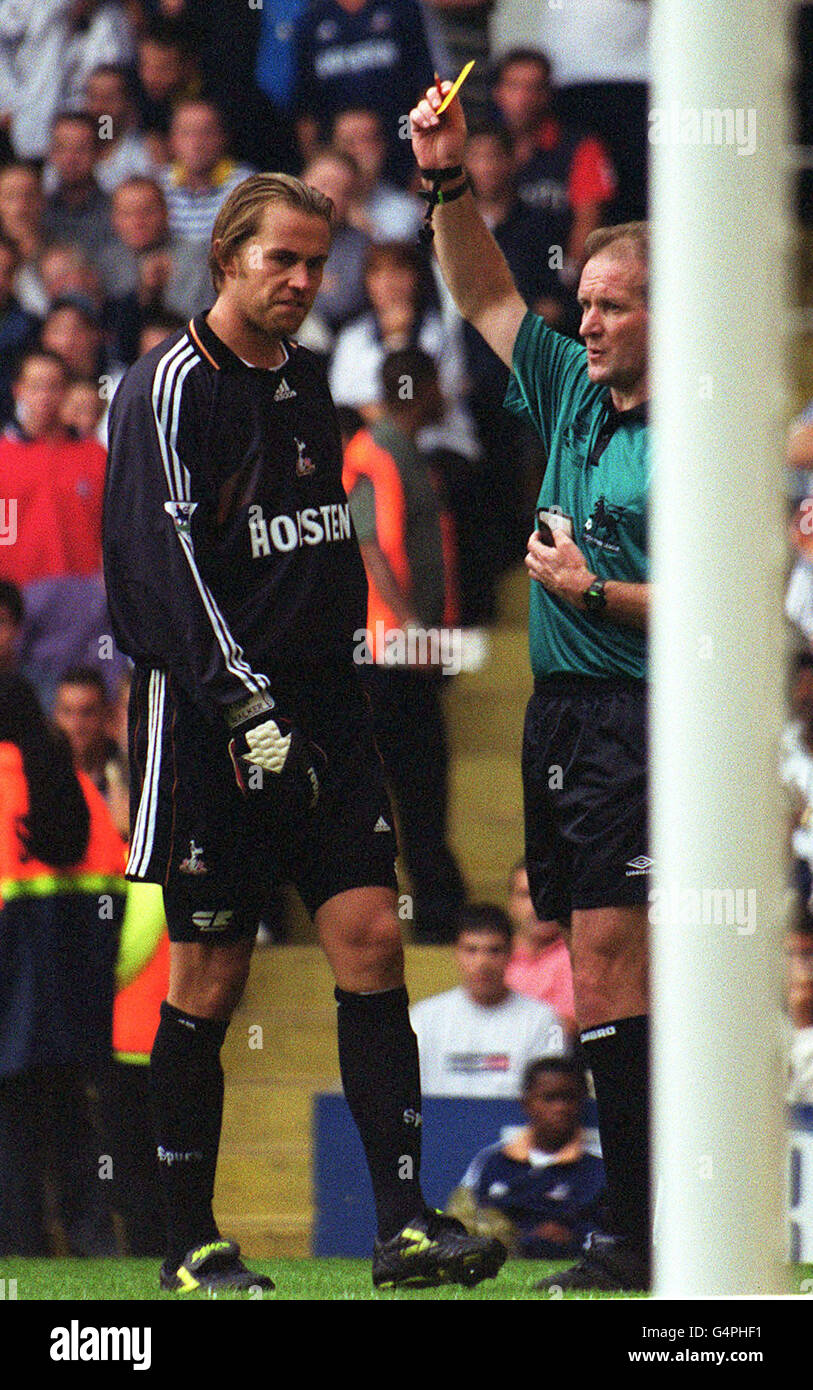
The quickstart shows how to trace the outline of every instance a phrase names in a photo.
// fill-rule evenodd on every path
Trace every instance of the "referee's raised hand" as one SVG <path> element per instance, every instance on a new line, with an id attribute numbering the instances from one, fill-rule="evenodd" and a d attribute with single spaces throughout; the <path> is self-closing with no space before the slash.
<path id="1" fill-rule="evenodd" d="M 459 97 L 455 97 L 440 117 L 436 113 L 446 94 L 453 85 L 449 80 L 436 81 L 409 114 L 413 152 L 420 168 L 445 168 L 462 164 L 467 132 L 465 119 Z"/>

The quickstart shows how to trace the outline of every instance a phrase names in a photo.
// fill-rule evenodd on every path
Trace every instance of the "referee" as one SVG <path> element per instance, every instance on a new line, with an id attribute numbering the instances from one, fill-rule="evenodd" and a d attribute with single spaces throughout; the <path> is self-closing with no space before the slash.
<path id="1" fill-rule="evenodd" d="M 450 84 L 430 88 L 411 114 L 414 153 L 421 170 L 441 270 L 460 311 L 513 373 L 505 406 L 534 425 L 546 448 L 547 464 L 525 563 L 531 578 L 530 641 L 535 688 L 526 715 L 523 750 L 527 870 L 536 913 L 542 921 L 559 922 L 571 945 L 577 1018 L 587 1061 L 594 1077 L 614 1234 L 589 1239 L 580 1263 L 550 1283 L 577 1289 L 645 1289 L 649 1283 L 649 1237 L 647 907 L 646 625 L 648 609 L 646 511 L 649 471 L 647 353 L 647 228 L 641 222 L 597 230 L 588 240 L 579 290 L 583 347 L 557 334 L 526 308 L 498 247 L 479 216 L 461 168 L 467 127 L 457 98 L 440 117 L 435 112 Z"/>
<path id="2" fill-rule="evenodd" d="M 151 1057 L 151 1101 L 168 1236 L 160 1286 L 178 1291 L 274 1285 L 244 1267 L 237 1246 L 218 1231 L 211 1208 L 224 1099 L 221 1044 L 245 983 L 260 913 L 270 891 L 287 880 L 298 886 L 335 976 L 341 1079 L 367 1155 L 379 1223 L 372 1264 L 375 1285 L 472 1283 L 496 1273 L 506 1254 L 497 1241 L 469 1237 L 461 1225 L 426 1209 L 419 1184 L 421 1104 L 417 1044 L 410 1024 L 397 910 L 393 821 L 366 705 L 353 663 L 354 632 L 366 625 L 366 581 L 343 487 L 340 431 L 321 366 L 292 338 L 314 301 L 330 247 L 333 205 L 322 194 L 283 174 L 257 174 L 240 184 L 223 204 L 212 233 L 211 265 L 215 305 L 140 359 L 125 376 L 111 407 L 103 535 L 105 575 L 116 640 L 135 665 L 130 705 L 131 831 L 128 878 L 162 883 L 171 946 L 170 983 Z"/>

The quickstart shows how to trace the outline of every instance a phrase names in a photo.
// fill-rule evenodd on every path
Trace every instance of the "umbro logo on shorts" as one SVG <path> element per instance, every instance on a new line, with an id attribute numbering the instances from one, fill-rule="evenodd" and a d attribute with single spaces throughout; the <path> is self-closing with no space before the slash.
<path id="1" fill-rule="evenodd" d="M 626 877 L 637 876 L 648 874 L 653 865 L 654 860 L 642 854 L 627 862 L 626 871 Z"/>

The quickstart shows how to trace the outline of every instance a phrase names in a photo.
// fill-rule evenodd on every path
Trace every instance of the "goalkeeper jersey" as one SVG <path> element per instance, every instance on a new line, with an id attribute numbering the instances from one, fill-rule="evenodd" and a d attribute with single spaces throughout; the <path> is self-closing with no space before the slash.
<path id="1" fill-rule="evenodd" d="M 294 342 L 284 343 L 286 358 L 277 369 L 255 368 L 242 361 L 215 335 L 202 315 L 140 359 L 126 374 L 111 405 L 103 522 L 104 573 L 115 637 L 120 649 L 140 665 L 165 669 L 212 719 L 224 705 L 268 687 L 276 674 L 319 672 L 352 662 L 352 648 L 366 622 L 367 583 L 342 482 L 341 438 L 331 397 L 318 359 Z"/>

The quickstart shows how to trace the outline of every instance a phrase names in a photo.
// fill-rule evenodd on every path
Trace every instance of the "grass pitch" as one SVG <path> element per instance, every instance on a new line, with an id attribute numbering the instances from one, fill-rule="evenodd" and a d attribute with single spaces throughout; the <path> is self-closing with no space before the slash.
<path id="1" fill-rule="evenodd" d="M 376 1291 L 372 1286 L 369 1260 L 331 1258 L 248 1260 L 249 1268 L 273 1277 L 277 1291 L 263 1293 L 264 1300 L 327 1301 L 418 1301 L 422 1300 L 481 1301 L 545 1301 L 552 1297 L 578 1298 L 642 1297 L 646 1295 L 576 1294 L 553 1295 L 534 1292 L 531 1286 L 544 1277 L 568 1267 L 563 1263 L 508 1261 L 497 1277 L 468 1290 L 458 1286 L 421 1290 Z M 209 1297 L 205 1294 L 175 1295 L 158 1290 L 158 1261 L 150 1259 L 84 1259 L 64 1258 L 42 1259 L 11 1258 L 0 1260 L 0 1280 L 5 1280 L 4 1297 L 21 1301 L 194 1301 Z M 219 1298 L 244 1300 L 252 1296 L 219 1294 Z"/>

